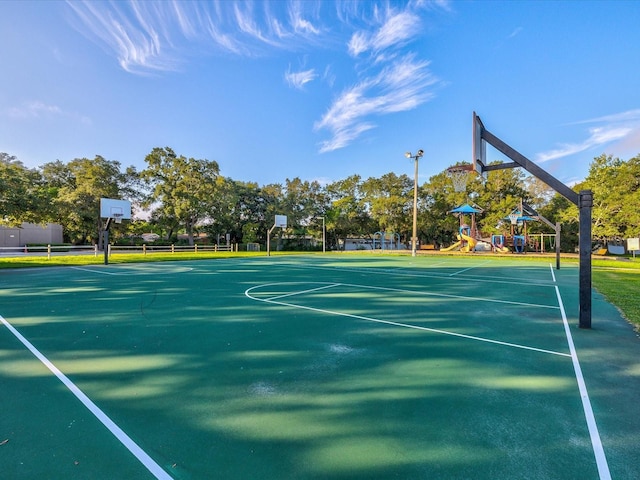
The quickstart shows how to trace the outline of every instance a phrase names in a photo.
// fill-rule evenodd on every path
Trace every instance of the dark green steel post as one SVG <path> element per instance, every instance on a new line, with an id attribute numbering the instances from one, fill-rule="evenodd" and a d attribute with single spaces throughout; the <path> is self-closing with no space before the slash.
<path id="1" fill-rule="evenodd" d="M 582 190 L 579 194 L 579 301 L 580 305 L 579 318 L 579 327 L 586 329 L 591 328 L 592 312 L 592 291 L 591 244 L 592 212 L 593 195 L 591 190 Z"/>

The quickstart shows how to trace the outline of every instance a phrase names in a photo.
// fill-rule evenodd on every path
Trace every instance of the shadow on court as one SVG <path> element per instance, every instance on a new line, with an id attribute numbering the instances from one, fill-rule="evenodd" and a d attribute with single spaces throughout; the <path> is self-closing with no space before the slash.
<path id="1" fill-rule="evenodd" d="M 459 258 L 341 257 L 329 255 L 19 271 L 0 271 L 0 315 L 60 370 L 172 478 L 302 479 L 347 478 L 513 479 L 600 478 L 556 292 L 560 291 L 612 478 L 639 478 L 635 447 L 640 439 L 640 422 L 632 409 L 640 391 L 639 341 L 615 309 L 594 294 L 594 330 L 577 330 L 577 271 L 570 267 L 552 273 L 548 263 Z M 0 418 L 0 460 L 9 478 L 150 478 L 154 476 L 5 326 L 0 329 L 0 381 L 4 395 Z"/>

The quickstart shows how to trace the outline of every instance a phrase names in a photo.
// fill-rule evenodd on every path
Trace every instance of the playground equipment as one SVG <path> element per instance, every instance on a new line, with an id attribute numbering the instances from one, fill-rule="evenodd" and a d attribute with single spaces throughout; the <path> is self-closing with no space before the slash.
<path id="1" fill-rule="evenodd" d="M 607 242 L 608 253 L 615 255 L 625 255 L 625 249 L 624 240 L 616 238 Z"/>
<path id="2" fill-rule="evenodd" d="M 476 208 L 468 204 L 465 204 L 455 208 L 449 212 L 455 215 L 459 218 L 459 232 L 457 236 L 460 241 L 446 249 L 442 249 L 441 251 L 449 251 L 460 248 L 460 251 L 466 252 L 473 251 L 477 243 L 477 232 L 475 218 L 475 213 L 481 213 L 483 209 Z M 465 223 L 465 215 L 469 215 L 471 220 L 470 226 Z"/>
<path id="3" fill-rule="evenodd" d="M 511 211 L 511 212 L 506 218 L 510 223 L 510 232 L 513 243 L 514 253 L 524 253 L 528 242 L 527 221 L 534 221 L 534 218 L 524 214 L 521 201 L 521 206 Z"/>
<path id="4" fill-rule="evenodd" d="M 534 209 L 521 200 L 519 205 L 504 218 L 511 223 L 511 235 L 515 253 L 524 253 L 528 244 L 533 244 L 533 250 L 544 253 L 545 249 L 545 238 L 550 238 L 550 249 L 556 251 L 557 263 L 559 269 L 560 249 L 560 224 L 557 222 L 554 224 L 541 215 Z M 528 221 L 539 221 L 544 223 L 556 231 L 552 234 L 546 234 L 542 233 L 536 234 L 530 234 L 528 230 Z M 537 237 L 541 237 L 539 243 Z M 516 241 L 518 244 L 516 249 Z"/>
<path id="5" fill-rule="evenodd" d="M 514 235 L 513 238 L 513 242 L 514 252 L 519 253 L 524 253 L 526 244 L 526 236 L 522 235 Z"/>
<path id="6" fill-rule="evenodd" d="M 464 204 L 448 212 L 458 216 L 460 220 L 460 224 L 458 238 L 458 242 L 445 249 L 441 249 L 441 251 L 449 251 L 457 249 L 463 252 L 469 252 L 482 250 L 505 253 L 511 251 L 504 244 L 504 236 L 500 235 L 498 240 L 495 235 L 490 239 L 481 238 L 477 229 L 475 217 L 476 213 L 480 213 L 484 210 L 472 206 L 468 204 Z M 465 215 L 469 215 L 471 220 L 470 225 L 465 224 Z"/>
<path id="7" fill-rule="evenodd" d="M 505 236 L 500 234 L 496 235 L 495 234 L 491 236 L 491 241 L 490 241 L 493 252 L 498 252 L 505 253 L 510 252 L 509 248 L 505 244 Z"/>

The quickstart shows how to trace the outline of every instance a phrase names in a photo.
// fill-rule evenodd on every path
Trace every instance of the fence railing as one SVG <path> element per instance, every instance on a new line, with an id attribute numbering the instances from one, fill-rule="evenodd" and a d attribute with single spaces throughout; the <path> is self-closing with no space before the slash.
<path id="1" fill-rule="evenodd" d="M 87 254 L 96 256 L 103 251 L 99 249 L 97 245 L 72 246 L 70 245 L 45 245 L 41 246 L 5 247 L 0 247 L 0 257 L 10 257 L 34 255 L 35 256 L 47 256 L 48 259 L 53 255 L 74 255 Z M 200 245 L 196 244 L 191 246 L 177 245 L 145 245 L 147 244 L 133 246 L 113 245 L 109 244 L 109 255 L 116 253 L 142 253 L 143 255 L 155 253 L 200 252 L 206 251 L 221 252 L 238 252 L 238 244 L 218 245 Z"/>
<path id="2" fill-rule="evenodd" d="M 140 246 L 109 245 L 109 253 L 110 255 L 116 252 L 137 252 L 145 254 L 150 253 L 157 253 L 161 252 L 165 253 L 188 252 L 194 252 L 194 253 L 206 251 L 221 252 L 238 252 L 238 244 L 218 245 L 201 245 L 195 244 L 191 246 L 177 245 L 148 245 L 144 244 Z"/>

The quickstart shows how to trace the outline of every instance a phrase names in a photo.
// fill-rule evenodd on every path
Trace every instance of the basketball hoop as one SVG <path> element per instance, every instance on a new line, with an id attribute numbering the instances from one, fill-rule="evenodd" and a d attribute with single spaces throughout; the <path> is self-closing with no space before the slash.
<path id="1" fill-rule="evenodd" d="M 465 192 L 469 176 L 469 175 L 473 170 L 473 166 L 470 164 L 464 164 L 451 167 L 447 169 L 447 175 L 451 178 L 454 188 L 454 192 Z"/>
<path id="2" fill-rule="evenodd" d="M 122 224 L 123 214 L 113 214 L 113 218 L 115 223 L 118 224 Z"/>
<path id="3" fill-rule="evenodd" d="M 509 214 L 509 216 L 508 216 L 511 223 L 511 225 L 516 225 L 518 224 L 518 220 L 520 216 L 519 214 Z"/>

